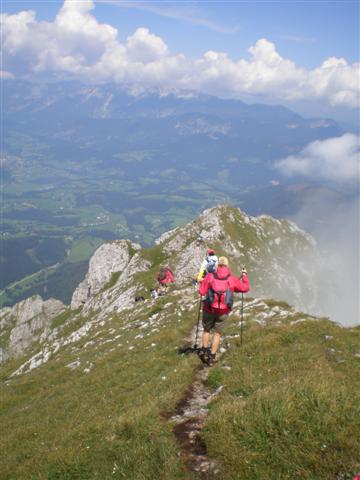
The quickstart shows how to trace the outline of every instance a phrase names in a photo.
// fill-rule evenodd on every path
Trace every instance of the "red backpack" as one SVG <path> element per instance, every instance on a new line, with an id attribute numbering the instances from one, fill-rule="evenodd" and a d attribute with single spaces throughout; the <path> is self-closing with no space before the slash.
<path id="1" fill-rule="evenodd" d="M 208 306 L 221 310 L 227 310 L 232 308 L 233 304 L 233 293 L 230 289 L 228 279 L 230 277 L 230 273 L 223 278 L 219 278 L 214 272 L 213 277 L 210 281 L 210 285 L 206 297 L 206 302 Z"/>
<path id="2" fill-rule="evenodd" d="M 164 267 L 161 267 L 161 268 L 158 275 L 158 280 L 162 281 L 165 280 L 167 273 L 168 269 Z"/>

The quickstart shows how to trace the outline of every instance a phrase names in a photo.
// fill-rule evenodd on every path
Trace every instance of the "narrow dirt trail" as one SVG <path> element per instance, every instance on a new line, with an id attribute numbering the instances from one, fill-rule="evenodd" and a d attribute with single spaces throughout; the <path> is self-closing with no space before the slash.
<path id="1" fill-rule="evenodd" d="M 185 395 L 178 405 L 175 412 L 170 418 L 171 421 L 175 422 L 174 433 L 180 448 L 180 453 L 184 462 L 191 471 L 197 474 L 202 479 L 211 479 L 216 478 L 217 471 L 215 462 L 208 457 L 206 445 L 201 435 L 206 419 L 208 412 L 207 405 L 215 395 L 206 387 L 205 382 L 209 372 L 208 368 L 200 366 L 193 382 L 189 387 Z"/>
<path id="2" fill-rule="evenodd" d="M 180 447 L 180 454 L 185 464 L 191 472 L 197 474 L 198 478 L 206 480 L 215 479 L 217 472 L 216 463 L 207 456 L 207 448 L 202 435 L 202 431 L 205 424 L 208 413 L 208 403 L 221 391 L 211 392 L 205 383 L 211 369 L 202 365 L 199 358 L 199 366 L 197 370 L 193 381 L 188 388 L 184 396 L 178 404 L 175 411 L 168 419 L 175 423 L 174 432 L 178 443 Z M 195 337 L 195 331 L 189 335 L 188 341 L 193 342 Z"/>

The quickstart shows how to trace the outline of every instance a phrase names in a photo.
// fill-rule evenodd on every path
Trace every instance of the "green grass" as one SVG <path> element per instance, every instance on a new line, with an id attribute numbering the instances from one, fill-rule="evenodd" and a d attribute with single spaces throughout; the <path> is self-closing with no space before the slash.
<path id="1" fill-rule="evenodd" d="M 213 390 L 215 390 L 222 385 L 222 384 L 224 380 L 224 371 L 220 369 L 216 368 L 211 370 L 208 376 L 207 381 L 208 386 Z"/>
<path id="2" fill-rule="evenodd" d="M 93 253 L 104 241 L 104 240 L 100 238 L 90 237 L 86 237 L 79 239 L 75 240 L 72 245 L 68 256 L 66 260 L 69 262 L 74 263 L 86 260 L 88 260 Z"/>
<path id="3" fill-rule="evenodd" d="M 51 328 L 53 329 L 58 327 L 62 325 L 70 318 L 73 313 L 69 308 L 68 310 L 66 310 L 57 316 L 52 319 L 51 324 Z"/>
<path id="4" fill-rule="evenodd" d="M 136 316 L 136 320 L 124 332 L 121 328 L 128 319 L 125 315 L 115 316 L 106 327 L 95 329 L 97 345 L 91 348 L 85 348 L 88 337 L 77 343 L 75 353 L 72 346 L 66 347 L 57 359 L 52 359 L 44 366 L 7 383 L 2 382 L 0 418 L 2 424 L 0 469 L 3 479 L 106 479 L 111 478 L 137 480 L 159 478 L 166 480 L 191 478 L 177 455 L 177 446 L 172 431 L 172 425 L 164 420 L 163 414 L 174 410 L 191 380 L 197 360 L 195 356 L 178 357 L 177 349 L 193 323 L 193 318 L 188 314 L 180 324 L 174 319 L 173 308 L 168 308 L 164 313 L 164 327 L 144 338 L 135 340 L 135 336 L 144 331 L 138 328 L 139 322 L 148 318 L 148 312 Z M 82 368 L 71 370 L 65 366 L 77 358 L 81 360 Z M 108 344 L 100 345 L 100 338 L 111 340 L 112 352 Z M 87 364 L 93 364 L 92 370 L 87 374 L 83 370 Z M 121 339 L 113 340 L 118 333 L 122 335 Z M 129 345 L 136 345 L 135 350 L 129 350 Z M 112 327 L 117 333 L 108 334 Z"/>
<path id="5" fill-rule="evenodd" d="M 16 323 L 16 319 L 14 318 L 10 318 L 12 319 L 8 320 L 6 326 L 2 326 L 0 337 L 0 348 L 2 348 L 7 349 L 12 330 L 14 327 Z"/>
<path id="6" fill-rule="evenodd" d="M 170 422 L 165 422 L 166 413 L 173 412 L 192 381 L 198 361 L 195 355 L 180 357 L 175 353 L 194 324 L 194 309 L 178 318 L 176 308 L 183 298 L 174 294 L 155 301 L 138 305 L 120 315 L 114 314 L 104 325 L 99 325 L 77 343 L 68 345 L 45 365 L 27 374 L 9 381 L 9 376 L 20 364 L 20 360 L 8 362 L 2 369 L 0 420 L 2 425 L 0 470 L 4 479 L 82 479 L 176 480 L 193 478 L 181 462 Z M 337 475 L 348 476 L 360 466 L 357 437 L 360 426 L 360 407 L 357 394 L 360 390 L 359 359 L 360 329 L 343 329 L 324 319 L 291 325 L 290 321 L 306 317 L 300 313 L 278 323 L 280 316 L 269 319 L 266 327 L 260 327 L 246 320 L 243 347 L 238 337 L 225 340 L 230 346 L 219 364 L 209 371 L 207 383 L 212 392 L 222 386 L 221 394 L 212 402 L 204 433 L 210 457 L 216 459 L 219 470 L 218 478 L 225 480 L 267 478 L 277 480 L 298 478 L 312 480 L 335 479 Z M 135 275 L 135 282 L 141 282 L 145 291 L 154 286 L 156 273 L 163 262 L 172 262 L 175 257 L 166 258 L 160 245 L 141 251 L 142 257 L 151 263 L 150 270 Z M 62 335 L 66 336 L 82 326 L 91 317 L 83 318 L 79 311 L 72 313 L 66 311 L 53 320 L 53 327 L 63 327 Z M 141 323 L 155 316 L 162 319 L 159 325 L 144 330 Z M 76 259 L 89 244 L 79 242 L 71 254 Z M 228 333 L 239 333 L 238 317 L 234 315 Z M 227 233 L 252 243 L 252 231 L 245 240 L 241 230 Z M 290 308 L 286 303 L 264 300 L 269 307 Z M 114 285 L 119 276 L 119 272 L 113 274 L 104 291 Z M 82 365 L 74 371 L 66 367 L 78 359 Z M 225 253 L 219 244 L 214 244 L 218 255 Z M 239 274 L 240 263 L 231 266 L 233 271 Z M 253 309 L 252 315 L 263 308 L 258 306 Z M 325 340 L 325 335 L 334 336 L 331 341 Z"/>
<path id="7" fill-rule="evenodd" d="M 232 479 L 239 478 L 252 480 L 257 478 L 282 479 L 335 479 L 338 474 L 349 475 L 360 468 L 360 455 L 358 440 L 360 424 L 360 404 L 358 394 L 360 390 L 359 368 L 360 360 L 354 356 L 354 351 L 359 351 L 360 333 L 354 329 L 343 329 L 326 320 L 310 321 L 304 323 L 266 329 L 253 326 L 244 332 L 245 343 L 241 349 L 239 339 L 232 340 L 232 347 L 222 359 L 232 370 L 213 369 L 208 381 L 214 387 L 224 385 L 222 393 L 212 405 L 205 436 L 210 456 L 218 460 L 221 470 L 220 479 Z M 329 342 L 324 339 L 325 335 L 333 335 L 333 341 Z M 329 357 L 327 353 L 330 347 L 336 351 Z"/>
<path id="8" fill-rule="evenodd" d="M 113 272 L 110 279 L 105 285 L 102 289 L 101 291 L 103 292 L 110 288 L 114 286 L 118 280 L 121 274 L 121 272 Z"/>
<path id="9" fill-rule="evenodd" d="M 177 352 L 194 323 L 194 309 L 179 317 L 175 315 L 178 296 L 172 294 L 153 303 L 135 306 L 134 310 L 113 316 L 105 325 L 99 325 L 75 344 L 68 345 L 41 367 L 8 382 L 9 374 L 19 366 L 19 360 L 7 363 L 2 371 L 0 421 L 2 425 L 0 469 L 4 480 L 51 479 L 110 479 L 151 480 L 155 478 L 171 480 L 192 478 L 177 454 L 178 450 L 171 423 L 164 419 L 175 407 L 192 381 L 198 361 L 195 355 L 178 356 Z M 218 364 L 209 371 L 207 382 L 212 392 L 222 385 L 222 392 L 213 399 L 203 435 L 211 458 L 216 459 L 219 471 L 218 478 L 222 480 L 267 478 L 277 480 L 298 478 L 312 480 L 328 480 L 340 475 L 345 479 L 360 467 L 358 432 L 360 426 L 359 377 L 359 361 L 360 328 L 343 329 L 325 319 L 310 320 L 294 325 L 285 320 L 283 325 L 261 327 L 248 322 L 244 331 L 242 347 L 239 338 L 228 338 L 225 343 L 231 345 Z M 53 319 L 57 326 L 66 325 L 62 335 L 68 335 L 82 325 L 85 319 L 80 316 L 72 320 L 68 311 Z M 143 330 L 142 323 L 158 313 L 162 319 L 153 331 L 153 325 Z M 235 314 L 228 332 L 238 332 Z M 79 368 L 72 370 L 66 366 L 76 360 L 82 362 Z M 147 254 L 156 256 L 160 253 L 155 250 Z M 276 302 L 266 301 L 275 307 Z"/>

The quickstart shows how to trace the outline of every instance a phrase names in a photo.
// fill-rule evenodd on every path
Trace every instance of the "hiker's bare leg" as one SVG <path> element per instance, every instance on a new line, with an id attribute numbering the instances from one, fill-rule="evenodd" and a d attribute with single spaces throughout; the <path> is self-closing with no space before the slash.
<path id="1" fill-rule="evenodd" d="M 205 332 L 204 330 L 202 340 L 202 346 L 205 348 L 207 348 L 209 344 L 210 334 L 209 332 Z"/>
<path id="2" fill-rule="evenodd" d="M 220 344 L 221 334 L 217 332 L 215 332 L 213 338 L 211 348 L 211 353 L 214 354 L 216 353 L 218 349 Z"/>

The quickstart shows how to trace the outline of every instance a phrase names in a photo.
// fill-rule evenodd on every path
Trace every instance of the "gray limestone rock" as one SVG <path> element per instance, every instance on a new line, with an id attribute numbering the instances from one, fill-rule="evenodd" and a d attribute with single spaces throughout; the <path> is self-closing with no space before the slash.
<path id="1" fill-rule="evenodd" d="M 66 309 L 65 305 L 61 301 L 54 299 L 49 299 L 45 301 L 37 294 L 18 303 L 12 307 L 0 310 L 0 315 L 1 321 L 0 326 L 4 344 L 0 356 L 0 361 L 4 361 L 10 358 L 21 356 L 27 348 L 40 339 L 45 339 L 51 330 L 51 320 Z"/>
<path id="2" fill-rule="evenodd" d="M 142 248 L 138 245 L 126 240 L 121 240 L 101 245 L 95 252 L 91 258 L 89 264 L 89 269 L 84 279 L 76 289 L 72 297 L 71 304 L 72 311 L 82 306 L 92 297 L 99 293 L 103 288 L 111 279 L 113 273 L 122 273 L 130 262 L 133 252 Z"/>

